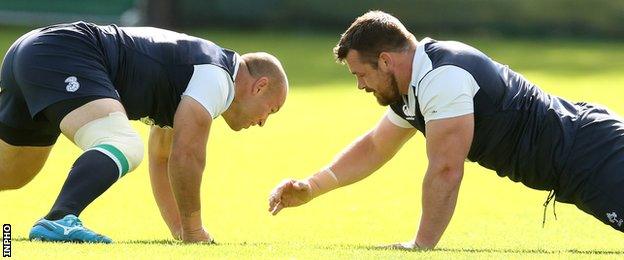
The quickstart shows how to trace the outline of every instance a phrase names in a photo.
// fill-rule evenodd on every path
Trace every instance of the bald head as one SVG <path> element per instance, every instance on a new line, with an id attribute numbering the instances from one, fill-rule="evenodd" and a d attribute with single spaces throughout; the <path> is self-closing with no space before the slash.
<path id="1" fill-rule="evenodd" d="M 288 91 L 288 80 L 284 70 L 281 64 L 277 58 L 270 54 L 262 52 L 248 53 L 241 56 L 242 60 L 235 81 L 235 96 L 229 108 L 222 114 L 224 119 L 232 129 L 236 131 L 256 125 L 263 126 L 270 115 L 278 112 L 285 102 Z"/>
<path id="2" fill-rule="evenodd" d="M 284 90 L 288 91 L 288 79 L 280 61 L 274 56 L 265 52 L 256 52 L 254 53 L 248 53 L 241 56 L 244 61 L 251 76 L 255 78 L 266 77 L 269 79 L 269 89 L 272 94 L 278 90 Z"/>

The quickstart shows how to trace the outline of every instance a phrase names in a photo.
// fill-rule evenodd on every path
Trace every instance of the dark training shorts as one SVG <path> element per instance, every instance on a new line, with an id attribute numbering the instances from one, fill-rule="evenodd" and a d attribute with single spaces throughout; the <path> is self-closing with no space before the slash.
<path id="1" fill-rule="evenodd" d="M 101 98 L 119 99 L 108 74 L 102 52 L 98 47 L 97 40 L 67 25 L 57 25 L 32 31 L 18 39 L 10 48 L 4 58 L 0 78 L 0 139 L 14 146 L 49 146 L 55 143 L 60 133 L 59 124 L 63 117 L 74 109 L 90 101 Z"/>
<path id="2" fill-rule="evenodd" d="M 620 117 L 602 107 L 590 105 L 585 105 L 587 109 L 579 115 L 580 125 L 577 131 L 572 151 L 562 177 L 563 181 L 559 194 L 569 197 L 569 201 L 563 201 L 573 203 L 581 210 L 595 217 L 604 223 L 611 226 L 617 230 L 624 232 L 624 123 Z"/>

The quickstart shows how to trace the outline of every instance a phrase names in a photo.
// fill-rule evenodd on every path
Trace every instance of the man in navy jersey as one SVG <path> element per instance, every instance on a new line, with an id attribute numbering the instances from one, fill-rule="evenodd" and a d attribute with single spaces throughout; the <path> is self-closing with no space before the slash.
<path id="1" fill-rule="evenodd" d="M 376 127 L 349 146 L 326 168 L 304 180 L 287 180 L 278 185 L 271 195 L 269 209 L 274 215 L 285 207 L 299 206 L 330 190 L 356 182 L 370 175 L 388 161 L 417 130 L 425 136 L 428 167 L 424 177 L 422 191 L 422 213 L 416 237 L 409 242 L 396 244 L 394 248 L 417 249 L 430 249 L 436 246 L 453 215 L 466 159 L 496 171 L 499 176 L 508 178 L 534 189 L 551 191 L 546 204 L 554 197 L 556 201 L 575 204 L 578 208 L 620 231 L 624 231 L 624 172 L 624 123 L 621 118 L 600 106 L 584 103 L 573 103 L 546 93 L 506 66 L 494 61 L 481 52 L 463 43 L 425 38 L 419 41 L 393 16 L 379 11 L 371 11 L 356 19 L 341 37 L 334 51 L 338 60 L 346 63 L 350 71 L 356 77 L 358 88 L 373 93 L 379 104 L 390 107 Z"/>
<path id="2" fill-rule="evenodd" d="M 203 39 L 158 28 L 101 26 L 83 22 L 55 25 L 28 32 L 14 43 L 4 58 L 0 80 L 0 190 L 19 189 L 28 183 L 41 170 L 60 132 L 85 151 L 74 164 L 50 212 L 35 224 L 30 233 L 30 240 L 111 243 L 111 239 L 85 228 L 77 217 L 85 208 L 120 178 L 137 167 L 143 158 L 143 142 L 128 120 L 140 120 L 152 126 L 149 139 L 149 166 L 153 192 L 161 213 L 173 236 L 186 242 L 211 242 L 212 238 L 204 229 L 201 221 L 200 184 L 206 156 L 206 143 L 212 121 L 220 115 L 235 132 L 254 125 L 263 126 L 269 115 L 278 111 L 285 101 L 288 90 L 288 81 L 280 62 L 272 55 L 265 53 L 250 53 L 241 55 Z"/>

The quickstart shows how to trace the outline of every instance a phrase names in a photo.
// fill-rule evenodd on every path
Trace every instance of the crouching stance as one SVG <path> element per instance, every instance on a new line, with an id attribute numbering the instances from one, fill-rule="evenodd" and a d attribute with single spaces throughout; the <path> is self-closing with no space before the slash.
<path id="1" fill-rule="evenodd" d="M 200 182 L 205 163 L 206 144 L 212 120 L 222 115 L 230 127 L 236 131 L 254 125 L 264 125 L 269 115 L 279 110 L 286 98 L 288 83 L 282 67 L 277 58 L 265 53 L 253 53 L 240 56 L 209 41 L 179 33 L 155 28 L 104 26 L 79 22 L 46 27 L 32 31 L 18 39 L 11 47 L 4 58 L 0 79 L 0 190 L 19 189 L 29 182 L 41 169 L 61 132 L 84 151 L 74 163 L 56 201 L 48 214 L 35 223 L 29 234 L 31 240 L 111 243 L 111 239 L 85 228 L 78 217 L 83 210 L 120 178 L 138 167 L 143 158 L 144 145 L 136 131 L 129 125 L 129 120 L 140 120 L 152 126 L 150 137 L 150 174 L 155 197 L 164 219 L 174 236 L 188 242 L 212 242 L 211 238 L 202 225 L 200 208 Z"/>

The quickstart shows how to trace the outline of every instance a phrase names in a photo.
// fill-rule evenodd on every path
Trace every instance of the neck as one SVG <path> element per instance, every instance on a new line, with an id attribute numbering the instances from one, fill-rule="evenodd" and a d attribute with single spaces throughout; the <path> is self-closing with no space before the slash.
<path id="1" fill-rule="evenodd" d="M 225 118 L 230 118 L 231 111 L 234 110 L 236 106 L 238 106 L 239 101 L 247 88 L 249 87 L 251 76 L 249 72 L 248 68 L 244 60 L 241 60 L 239 66 L 235 79 L 234 84 L 234 97 L 232 102 L 226 111 L 223 112 L 222 115 Z"/>
<path id="2" fill-rule="evenodd" d="M 234 86 L 235 84 L 235 100 L 239 94 L 242 93 L 244 88 L 247 87 L 251 77 L 247 66 L 244 60 L 241 60 L 239 66 L 235 79 Z"/>
<path id="3" fill-rule="evenodd" d="M 416 49 L 417 44 L 416 40 L 412 40 L 412 43 L 407 51 L 401 53 L 398 60 L 398 67 L 397 72 L 395 75 L 399 89 L 399 92 L 403 95 L 407 95 L 409 86 L 411 81 L 413 68 L 413 60 Z"/>

